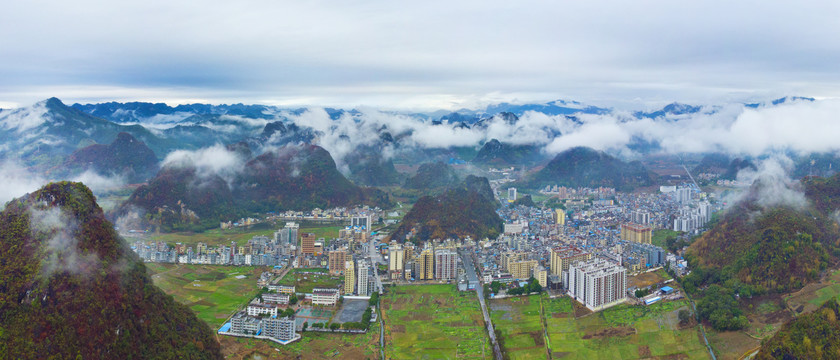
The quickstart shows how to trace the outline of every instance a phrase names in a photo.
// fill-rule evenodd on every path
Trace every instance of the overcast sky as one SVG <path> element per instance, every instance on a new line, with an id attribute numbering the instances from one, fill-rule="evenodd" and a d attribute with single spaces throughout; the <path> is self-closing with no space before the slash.
<path id="1" fill-rule="evenodd" d="M 702 103 L 771 98 L 788 95 L 840 98 L 840 1 L 783 2 L 779 1 L 574 1 L 558 2 L 507 1 L 291 1 L 81 1 L 6 1 L 0 9 L 0 107 L 23 106 L 54 95 L 68 103 L 136 100 L 174 103 L 195 102 L 223 103 L 238 102 L 280 105 L 359 106 L 412 109 L 473 107 L 499 101 L 538 101 L 562 98 L 598 105 L 641 108 L 676 101 Z"/>

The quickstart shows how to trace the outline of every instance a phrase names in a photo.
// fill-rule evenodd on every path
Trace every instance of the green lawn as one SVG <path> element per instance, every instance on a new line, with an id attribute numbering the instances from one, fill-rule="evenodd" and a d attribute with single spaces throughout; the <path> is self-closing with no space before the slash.
<path id="1" fill-rule="evenodd" d="M 664 248 L 662 249 L 667 249 L 666 240 L 669 237 L 677 237 L 681 232 L 671 230 L 667 229 L 654 229 L 652 236 L 652 244 Z"/>
<path id="2" fill-rule="evenodd" d="M 199 318 L 215 329 L 221 326 L 230 315 L 239 310 L 257 294 L 256 282 L 261 269 L 254 267 L 236 267 L 212 265 L 198 265 L 147 263 L 146 267 L 153 280 L 154 284 L 168 294 L 173 296 L 175 300 L 188 306 L 196 313 Z M 236 279 L 240 275 L 246 275 L 245 279 Z"/>
<path id="3" fill-rule="evenodd" d="M 552 357 L 562 357 L 566 359 L 627 359 L 668 357 L 694 359 L 707 359 L 710 355 L 698 336 L 697 326 L 680 330 L 677 315 L 678 309 L 688 309 L 688 303 L 684 301 L 658 303 L 649 307 L 622 305 L 575 319 L 570 298 L 544 299 L 547 330 Z"/>
<path id="4" fill-rule="evenodd" d="M 480 306 L 474 292 L 458 292 L 454 285 L 391 286 L 381 300 L 386 328 L 386 357 L 396 359 L 493 359 L 492 349 L 484 326 Z"/>
<path id="5" fill-rule="evenodd" d="M 333 276 L 329 274 L 327 269 L 323 268 L 297 268 L 290 271 L 277 283 L 281 285 L 295 285 L 295 292 L 307 293 L 311 293 L 314 288 L 336 288 L 345 281 L 343 276 Z"/>

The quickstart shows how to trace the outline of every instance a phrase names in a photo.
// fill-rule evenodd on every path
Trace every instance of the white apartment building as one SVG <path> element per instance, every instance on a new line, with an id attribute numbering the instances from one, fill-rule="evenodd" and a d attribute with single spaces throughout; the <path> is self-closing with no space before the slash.
<path id="1" fill-rule="evenodd" d="M 621 303 L 626 300 L 626 269 L 601 258 L 594 258 L 589 260 L 576 262 L 570 265 L 569 270 L 563 273 L 563 279 L 568 291 L 569 295 L 593 311 L 601 310 Z"/>
<path id="2" fill-rule="evenodd" d="M 339 299 L 339 293 L 338 289 L 322 288 L 313 288 L 312 303 L 314 305 L 321 305 L 332 306 L 336 305 Z"/>

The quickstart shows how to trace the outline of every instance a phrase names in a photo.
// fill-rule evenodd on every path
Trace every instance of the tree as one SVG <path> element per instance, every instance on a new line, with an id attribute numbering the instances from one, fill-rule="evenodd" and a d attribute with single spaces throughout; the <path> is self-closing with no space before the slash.
<path id="1" fill-rule="evenodd" d="M 680 321 L 680 323 L 684 324 L 688 322 L 689 320 L 690 315 L 688 310 L 684 309 L 683 309 L 678 312 L 678 317 Z"/>
<path id="2" fill-rule="evenodd" d="M 379 294 L 378 292 L 374 292 L 371 296 L 369 301 L 369 305 L 372 306 L 373 306 L 377 305 L 379 298 Z"/>
<path id="3" fill-rule="evenodd" d="M 340 324 L 336 323 L 331 323 L 329 326 L 330 330 L 334 331 L 340 328 Z"/>
<path id="4" fill-rule="evenodd" d="M 298 302 L 298 298 L 297 298 L 296 294 L 292 294 L 290 297 L 289 303 L 290 305 L 294 305 Z"/>
<path id="5" fill-rule="evenodd" d="M 308 327 L 308 322 L 304 322 L 302 325 L 302 330 L 305 331 L 306 331 L 306 330 Z"/>

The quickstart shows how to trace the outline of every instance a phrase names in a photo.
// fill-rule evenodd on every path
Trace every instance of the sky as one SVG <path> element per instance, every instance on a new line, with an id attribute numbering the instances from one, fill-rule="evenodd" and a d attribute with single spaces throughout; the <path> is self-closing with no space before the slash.
<path id="1" fill-rule="evenodd" d="M 651 108 L 675 101 L 699 104 L 774 98 L 789 95 L 840 98 L 840 1 L 783 2 L 779 1 L 588 1 L 566 2 L 528 1 L 217 1 L 185 2 L 152 0 L 107 2 L 83 0 L 79 1 L 7 1 L 0 10 L 0 108 L 25 106 L 54 95 L 66 102 L 157 101 L 173 104 L 197 102 L 353 107 L 362 106 L 412 110 L 474 108 L 497 102 L 525 102 L 569 99 L 596 105 L 633 109 Z"/>

